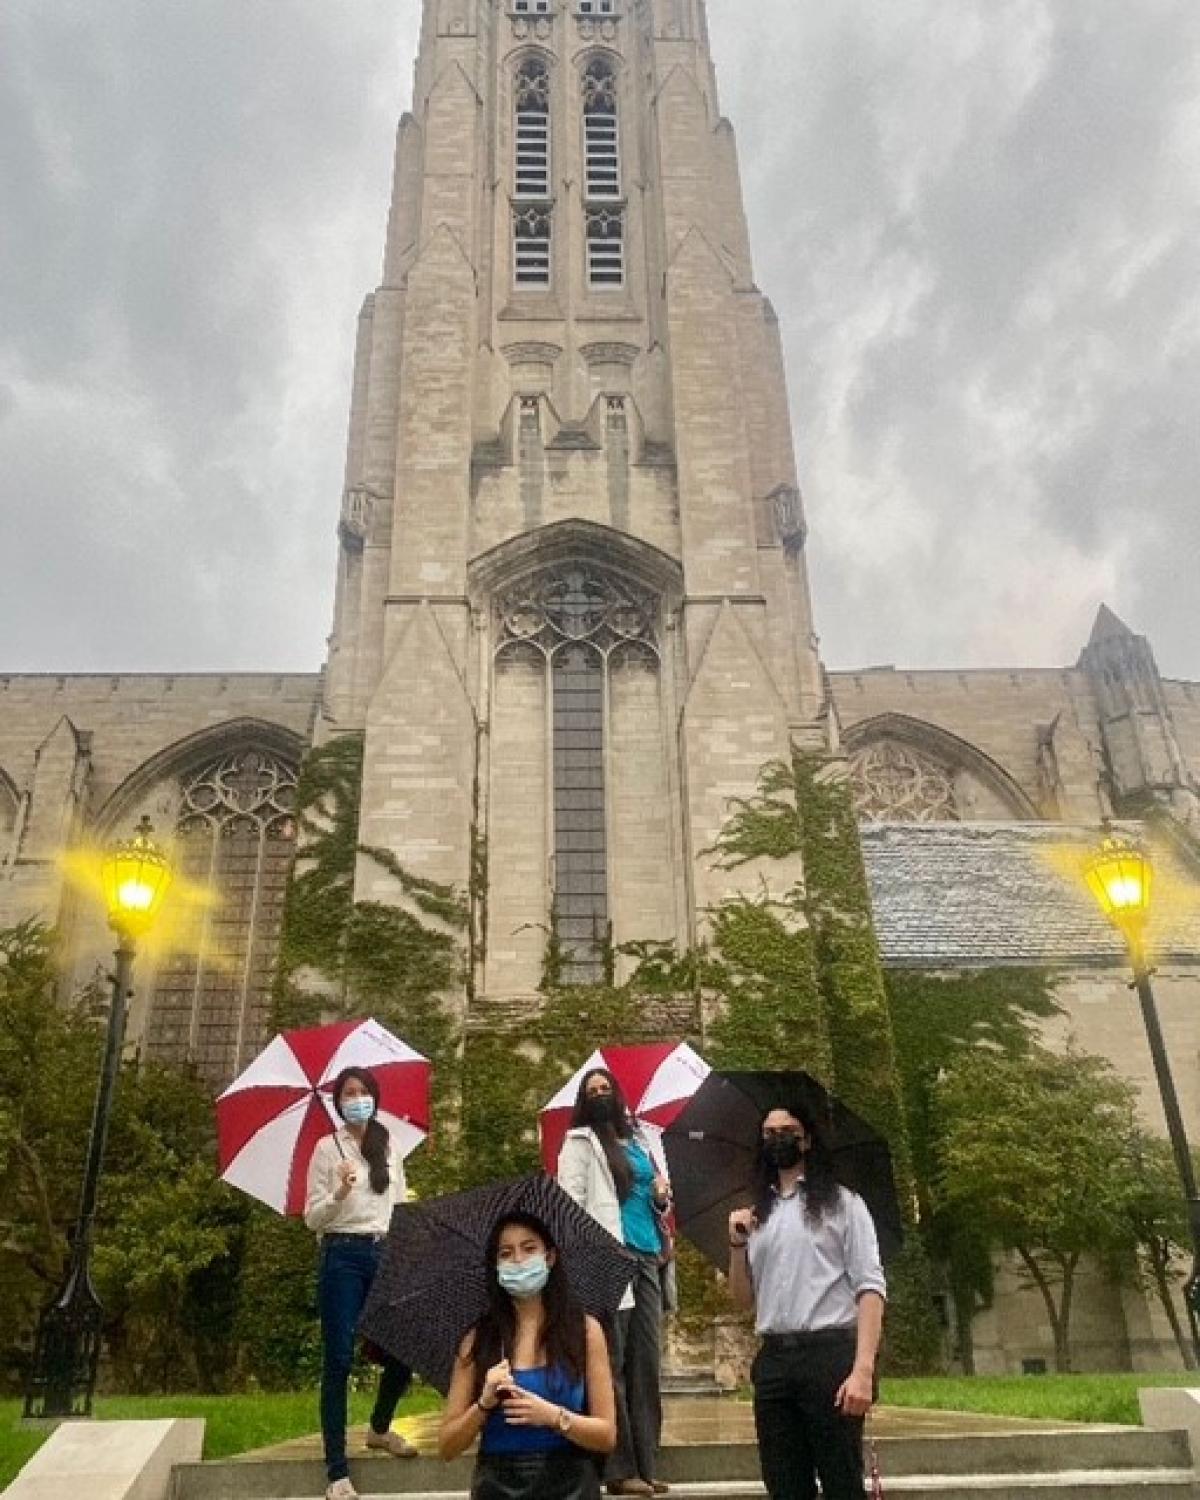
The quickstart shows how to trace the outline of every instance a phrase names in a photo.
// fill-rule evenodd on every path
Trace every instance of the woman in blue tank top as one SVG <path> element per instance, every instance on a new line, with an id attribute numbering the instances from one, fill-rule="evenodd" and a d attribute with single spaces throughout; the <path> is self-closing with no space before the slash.
<path id="1" fill-rule="evenodd" d="M 616 1441 L 615 1401 L 607 1344 L 599 1322 L 584 1313 L 571 1294 L 553 1239 L 542 1220 L 519 1211 L 502 1217 L 493 1228 L 485 1256 L 489 1309 L 460 1346 L 439 1434 L 439 1452 L 444 1459 L 454 1458 L 480 1439 L 471 1500 L 599 1500 L 600 1486 L 596 1456 L 611 1453 Z"/>

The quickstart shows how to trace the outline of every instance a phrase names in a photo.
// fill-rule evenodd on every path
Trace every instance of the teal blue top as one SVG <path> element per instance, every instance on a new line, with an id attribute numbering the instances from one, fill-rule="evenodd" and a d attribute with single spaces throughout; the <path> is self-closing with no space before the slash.
<path id="1" fill-rule="evenodd" d="M 622 1230 L 627 1247 L 643 1254 L 661 1254 L 662 1238 L 653 1205 L 653 1184 L 656 1173 L 648 1154 L 636 1140 L 631 1139 L 623 1143 L 633 1174 L 632 1188 L 628 1197 L 621 1205 Z"/>
<path id="2" fill-rule="evenodd" d="M 557 1429 L 515 1426 L 506 1423 L 502 1407 L 489 1416 L 483 1430 L 480 1451 L 486 1455 L 545 1453 L 570 1451 L 574 1445 Z M 538 1367 L 513 1370 L 513 1382 L 523 1389 L 544 1398 L 574 1414 L 586 1414 L 586 1396 L 584 1382 L 573 1380 L 563 1368 Z"/>

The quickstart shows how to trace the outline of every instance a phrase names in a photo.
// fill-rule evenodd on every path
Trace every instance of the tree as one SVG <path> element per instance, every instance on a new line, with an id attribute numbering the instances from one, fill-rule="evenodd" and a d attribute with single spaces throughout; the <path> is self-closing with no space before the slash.
<path id="1" fill-rule="evenodd" d="M 38 1311 L 57 1286 L 66 1255 L 66 1230 L 76 1209 L 93 1094 L 100 1063 L 101 1035 L 90 1021 L 94 996 L 89 993 L 66 1006 L 56 1000 L 55 948 L 52 931 L 41 923 L 26 922 L 0 931 L 0 1348 L 8 1380 L 21 1377 L 28 1339 Z"/>
<path id="2" fill-rule="evenodd" d="M 1116 1257 L 1130 1241 L 1129 1207 L 1135 1188 L 1130 1151 L 1135 1092 L 1105 1061 L 1069 1048 L 1062 1056 L 1036 1046 L 1020 1059 L 981 1052 L 960 1058 L 939 1086 L 936 1101 L 944 1129 L 941 1186 L 946 1202 L 972 1220 L 993 1244 L 1015 1252 L 1042 1298 L 1053 1335 L 1056 1370 L 1071 1370 L 1070 1324 L 1078 1267 L 1085 1254 Z"/>
<path id="3" fill-rule="evenodd" d="M 1050 977 L 1039 970 L 1002 969 L 946 976 L 917 971 L 891 971 L 886 976 L 922 1232 L 931 1259 L 944 1278 L 954 1305 L 954 1324 L 958 1358 L 966 1374 L 974 1373 L 972 1326 L 976 1311 L 990 1304 L 993 1284 L 991 1247 L 974 1219 L 944 1201 L 939 1185 L 942 1157 L 942 1137 L 935 1102 L 939 1080 L 959 1059 L 977 1049 L 1019 1060 L 1038 1042 L 1038 1023 L 1058 1013 Z"/>
<path id="4" fill-rule="evenodd" d="M 1191 1337 L 1182 1325 L 1175 1289 L 1180 1278 L 1178 1257 L 1192 1254 L 1187 1207 L 1170 1143 L 1135 1130 L 1129 1144 L 1133 1184 L 1128 1204 L 1132 1253 L 1118 1261 L 1118 1269 L 1141 1287 L 1152 1286 L 1165 1313 L 1186 1370 L 1197 1368 Z"/>

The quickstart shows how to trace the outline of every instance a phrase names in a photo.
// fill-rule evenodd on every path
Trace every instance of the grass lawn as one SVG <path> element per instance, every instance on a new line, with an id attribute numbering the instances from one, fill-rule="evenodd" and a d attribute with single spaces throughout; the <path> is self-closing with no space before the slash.
<path id="1" fill-rule="evenodd" d="M 923 1378 L 883 1380 L 880 1399 L 887 1405 L 966 1411 L 1055 1420 L 1140 1425 L 1137 1389 L 1161 1385 L 1185 1386 L 1200 1385 L 1200 1377 L 1180 1372 L 1149 1374 L 1117 1374 Z"/>
<path id="2" fill-rule="evenodd" d="M 95 1413 L 99 1419 L 148 1419 L 170 1417 L 202 1417 L 206 1419 L 205 1458 L 216 1458 L 234 1455 L 314 1432 L 318 1427 L 316 1390 L 302 1392 L 221 1397 L 191 1396 L 136 1397 L 108 1397 L 97 1400 Z M 14 1400 L 0 1401 L 0 1489 L 7 1485 L 45 1439 L 45 1432 L 20 1429 L 21 1402 Z M 441 1400 L 434 1391 L 419 1387 L 408 1395 L 400 1406 L 400 1415 L 411 1415 L 436 1408 Z M 374 1398 L 365 1392 L 351 1396 L 351 1423 L 366 1422 Z"/>

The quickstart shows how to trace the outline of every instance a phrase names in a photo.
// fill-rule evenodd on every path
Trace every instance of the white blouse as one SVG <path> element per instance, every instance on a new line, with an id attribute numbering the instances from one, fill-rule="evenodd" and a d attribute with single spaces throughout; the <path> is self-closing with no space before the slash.
<path id="1" fill-rule="evenodd" d="M 333 1135 L 322 1138 L 315 1148 L 309 1167 L 304 1220 L 307 1227 L 318 1234 L 335 1233 L 383 1236 L 389 1230 L 394 1205 L 405 1201 L 407 1189 L 402 1159 L 390 1135 L 388 1152 L 389 1186 L 383 1194 L 376 1194 L 370 1186 L 369 1168 L 352 1133 L 344 1125 Z M 347 1196 L 339 1202 L 334 1196 L 339 1183 L 339 1167 L 344 1158 L 355 1165 L 356 1179 Z"/>

